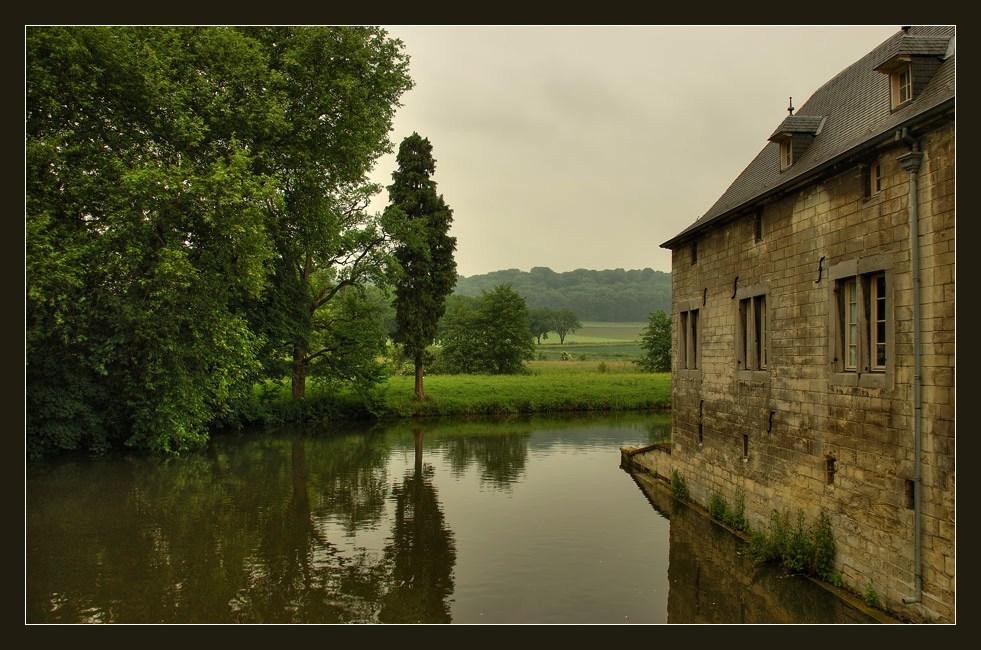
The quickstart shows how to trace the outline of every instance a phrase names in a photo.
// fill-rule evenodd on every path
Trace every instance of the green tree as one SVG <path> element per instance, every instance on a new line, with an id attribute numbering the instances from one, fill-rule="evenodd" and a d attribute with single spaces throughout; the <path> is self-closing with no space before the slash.
<path id="1" fill-rule="evenodd" d="M 440 347 L 440 371 L 451 373 L 481 373 L 480 361 L 475 352 L 481 344 L 481 333 L 477 316 L 480 298 L 467 296 L 452 295 L 447 297 L 445 313 L 440 320 L 437 334 Z"/>
<path id="2" fill-rule="evenodd" d="M 435 337 L 439 321 L 445 311 L 446 297 L 452 293 L 457 278 L 455 257 L 456 238 L 449 235 L 453 212 L 436 189 L 436 183 L 431 178 L 436 169 L 430 141 L 414 132 L 401 142 L 397 156 L 397 168 L 393 175 L 393 182 L 389 187 L 389 205 L 385 214 L 387 226 L 394 232 L 396 241 L 395 254 L 399 269 L 395 285 L 396 324 L 395 341 L 403 345 L 414 364 L 416 398 L 421 401 L 426 399 L 423 377 L 424 353 Z"/>
<path id="3" fill-rule="evenodd" d="M 530 331 L 535 338 L 537 343 L 540 344 L 542 339 L 548 339 L 548 333 L 554 330 L 554 314 L 552 309 L 541 307 L 529 309 L 529 315 Z"/>
<path id="4" fill-rule="evenodd" d="M 479 298 L 455 296 L 448 303 L 448 307 L 440 325 L 443 367 L 449 373 L 471 373 L 514 374 L 524 370 L 524 362 L 534 357 L 534 338 L 530 330 L 528 310 L 524 299 L 509 283 L 484 292 Z"/>
<path id="5" fill-rule="evenodd" d="M 671 372 L 671 348 L 672 344 L 671 319 L 665 312 L 659 310 L 649 314 L 648 323 L 642 333 L 641 347 L 643 351 L 641 358 L 634 361 L 644 370 L 650 372 Z"/>
<path id="6" fill-rule="evenodd" d="M 29 453 L 78 448 L 102 449 L 117 441 L 155 451 L 178 453 L 206 442 L 208 425 L 227 415 L 234 396 L 247 394 L 262 369 L 258 359 L 289 355 L 307 359 L 318 351 L 293 349 L 317 340 L 316 329 L 337 319 L 321 317 L 320 310 L 347 290 L 382 274 L 386 258 L 379 227 L 360 210 L 372 189 L 363 179 L 383 151 L 398 97 L 410 84 L 400 42 L 387 39 L 379 28 L 317 27 L 29 27 L 26 32 L 26 110 L 27 433 Z"/>
<path id="7" fill-rule="evenodd" d="M 497 287 L 481 296 L 477 313 L 478 325 L 481 335 L 480 355 L 482 366 L 488 371 L 494 374 L 514 374 L 524 370 L 524 362 L 534 358 L 534 340 L 531 334 L 526 300 L 509 284 Z"/>
<path id="8" fill-rule="evenodd" d="M 567 335 L 574 332 L 583 326 L 576 314 L 571 309 L 563 308 L 555 312 L 553 324 L 553 328 L 560 337 L 560 344 L 564 344 L 564 340 Z"/>
<path id="9" fill-rule="evenodd" d="M 274 74 L 268 90 L 283 98 L 285 109 L 282 128 L 274 136 L 257 143 L 260 168 L 276 178 L 283 201 L 268 206 L 268 219 L 277 254 L 269 291 L 254 312 L 254 321 L 266 340 L 263 358 L 272 376 L 291 375 L 293 399 L 305 397 L 306 376 L 356 364 L 368 367 L 372 359 L 362 356 L 375 346 L 333 344 L 349 335 L 330 331 L 331 327 L 347 322 L 331 306 L 334 301 L 346 301 L 343 309 L 350 313 L 352 296 L 363 296 L 362 288 L 370 284 L 385 285 L 391 261 L 389 237 L 382 227 L 380 217 L 366 212 L 370 199 L 382 189 L 366 179 L 379 156 L 393 149 L 388 134 L 401 95 L 413 85 L 407 74 L 407 58 L 399 41 L 387 38 L 384 31 L 375 27 L 264 27 L 242 29 L 260 44 Z"/>
<path id="10" fill-rule="evenodd" d="M 271 178 L 255 171 L 253 151 L 240 133 L 275 132 L 280 122 L 277 97 L 258 91 L 268 83 L 268 70 L 249 39 L 229 28 L 29 27 L 26 31 L 26 70 L 25 133 L 27 445 L 30 456 L 63 449 L 101 450 L 116 442 L 154 451 L 178 453 L 204 443 L 209 422 L 227 411 L 230 396 L 248 389 L 256 375 L 256 338 L 239 306 L 260 294 L 273 248 L 263 226 L 264 207 L 279 201 Z"/>

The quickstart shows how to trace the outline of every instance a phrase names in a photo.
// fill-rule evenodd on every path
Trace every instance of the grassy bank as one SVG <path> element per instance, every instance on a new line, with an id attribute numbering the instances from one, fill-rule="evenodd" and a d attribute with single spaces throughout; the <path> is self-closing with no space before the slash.
<path id="1" fill-rule="evenodd" d="M 310 379 L 306 400 L 291 400 L 288 382 L 270 383 L 256 390 L 253 402 L 241 409 L 243 423 L 266 423 L 290 421 L 349 419 L 367 417 L 385 419 L 442 416 L 507 415 L 517 414 L 614 411 L 667 410 L 672 402 L 670 373 L 643 373 L 630 361 L 529 361 L 527 375 L 430 375 L 425 378 L 426 402 L 415 400 L 413 376 L 392 376 L 370 395 L 357 395 L 345 390 L 337 391 Z"/>
<path id="2" fill-rule="evenodd" d="M 556 335 L 536 346 L 536 360 L 526 363 L 527 373 L 518 375 L 430 375 L 425 378 L 426 402 L 417 402 L 414 393 L 414 376 L 393 375 L 369 395 L 360 395 L 308 379 L 306 399 L 299 401 L 291 400 L 289 381 L 271 382 L 257 388 L 250 402 L 241 406 L 237 423 L 244 424 L 369 418 L 388 419 L 451 416 L 464 417 L 490 415 L 545 414 L 669 410 L 671 402 L 671 373 L 643 373 L 633 361 L 641 355 L 640 340 L 645 323 L 614 323 L 586 322 L 560 344 Z"/>

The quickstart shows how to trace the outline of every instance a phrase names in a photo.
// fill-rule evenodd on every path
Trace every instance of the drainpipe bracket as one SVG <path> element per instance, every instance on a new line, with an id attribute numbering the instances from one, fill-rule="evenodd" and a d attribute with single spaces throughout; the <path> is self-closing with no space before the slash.
<path id="1" fill-rule="evenodd" d="M 897 159 L 905 171 L 910 172 L 916 172 L 919 170 L 923 157 L 923 153 L 919 151 L 910 151 L 901 155 Z"/>

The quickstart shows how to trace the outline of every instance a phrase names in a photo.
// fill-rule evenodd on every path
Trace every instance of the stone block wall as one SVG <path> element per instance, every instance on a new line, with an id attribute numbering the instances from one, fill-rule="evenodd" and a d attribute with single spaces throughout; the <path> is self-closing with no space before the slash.
<path id="1" fill-rule="evenodd" d="M 870 585 L 888 609 L 909 620 L 954 622 L 954 129 L 951 123 L 919 138 L 924 160 L 917 174 L 918 188 L 922 391 L 921 540 L 922 595 L 919 603 L 904 604 L 915 594 L 912 492 L 914 421 L 912 299 L 909 212 L 909 176 L 896 159 L 909 149 L 900 145 L 878 153 L 883 175 L 882 192 L 868 197 L 859 165 L 762 207 L 763 238 L 757 240 L 752 213 L 699 235 L 697 263 L 691 264 L 687 245 L 675 250 L 672 274 L 673 323 L 678 323 L 679 305 L 699 307 L 700 368 L 674 373 L 672 453 L 649 452 L 659 459 L 634 459 L 666 477 L 676 470 L 686 481 L 693 499 L 704 505 L 716 493 L 731 501 L 742 494 L 751 526 L 766 529 L 771 511 L 802 510 L 809 522 L 823 509 L 830 515 L 836 536 L 838 567 L 846 584 L 863 594 Z M 886 272 L 889 363 L 885 372 L 845 373 L 835 363 L 836 279 L 864 269 Z M 765 291 L 768 321 L 768 369 L 754 372 L 737 371 L 736 348 L 739 291 Z M 677 325 L 673 334 L 676 351 L 679 335 Z"/>

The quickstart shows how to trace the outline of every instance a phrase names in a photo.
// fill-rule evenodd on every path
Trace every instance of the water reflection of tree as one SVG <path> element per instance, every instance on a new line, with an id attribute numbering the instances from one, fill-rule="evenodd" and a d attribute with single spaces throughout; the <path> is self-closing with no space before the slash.
<path id="1" fill-rule="evenodd" d="M 672 424 L 670 413 L 655 414 L 645 421 L 644 425 L 648 434 L 648 444 L 654 444 L 660 442 L 668 442 L 671 440 Z"/>
<path id="2" fill-rule="evenodd" d="M 312 438 L 268 436 L 252 441 L 213 446 L 208 453 L 160 463 L 144 459 L 131 462 L 97 461 L 82 481 L 67 467 L 31 480 L 28 531 L 28 622 L 132 622 L 153 623 L 280 622 L 361 622 L 374 620 L 386 572 L 380 554 L 342 548 L 324 532 L 328 519 L 349 531 L 366 524 L 377 524 L 383 517 L 388 488 L 386 470 L 389 450 L 383 436 L 362 435 Z"/>
<path id="3" fill-rule="evenodd" d="M 529 433 L 520 433 L 500 434 L 495 431 L 495 435 L 473 435 L 447 436 L 441 439 L 441 445 L 445 450 L 445 456 L 449 462 L 454 475 L 461 476 L 471 464 L 477 462 L 481 481 L 489 483 L 498 488 L 508 488 L 517 481 L 524 472 L 527 462 Z"/>
<path id="4" fill-rule="evenodd" d="M 396 508 L 392 537 L 384 552 L 391 572 L 387 577 L 389 583 L 387 591 L 381 599 L 379 621 L 383 623 L 451 623 L 448 598 L 453 591 L 452 571 L 455 564 L 456 552 L 452 532 L 447 528 L 432 480 L 432 466 L 423 464 L 423 432 L 419 429 L 415 433 L 415 462 L 413 468 L 393 490 Z"/>

